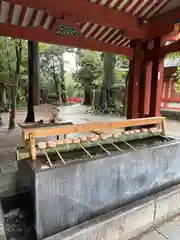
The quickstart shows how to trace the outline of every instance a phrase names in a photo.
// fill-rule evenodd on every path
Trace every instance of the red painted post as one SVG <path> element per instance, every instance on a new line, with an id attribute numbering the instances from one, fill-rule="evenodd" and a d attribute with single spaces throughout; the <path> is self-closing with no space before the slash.
<path id="1" fill-rule="evenodd" d="M 168 104 L 168 92 L 170 87 L 170 83 L 168 78 L 165 82 L 164 80 L 165 88 L 164 101 L 164 108 L 167 108 Z"/>
<path id="2" fill-rule="evenodd" d="M 146 77 L 145 82 L 146 86 L 145 90 L 144 107 L 144 113 L 149 115 L 150 107 L 150 101 L 151 89 L 151 85 L 152 69 L 152 62 L 149 62 L 146 67 Z"/>
<path id="3" fill-rule="evenodd" d="M 163 82 L 164 74 L 164 59 L 159 57 L 157 49 L 161 46 L 161 40 L 162 39 L 158 38 L 154 40 L 154 48 L 153 52 L 154 54 L 153 58 L 152 73 L 151 91 L 150 106 L 150 115 L 153 116 L 160 116 L 160 111 L 162 95 Z"/>
<path id="4" fill-rule="evenodd" d="M 139 117 L 144 117 L 145 115 L 149 115 L 150 101 L 151 85 L 152 67 L 152 62 L 146 62 L 142 65 L 140 86 L 139 103 Z"/>
<path id="5" fill-rule="evenodd" d="M 176 81 L 172 80 L 171 88 L 171 92 L 170 95 L 171 93 L 170 98 L 172 98 L 176 97 L 176 96 L 175 92 L 176 94 L 175 89 L 175 82 Z"/>
<path id="6" fill-rule="evenodd" d="M 167 99 L 168 99 L 168 93 L 170 85 L 169 80 L 168 78 L 167 80 L 165 80 L 164 84 L 165 82 L 165 93 L 164 98 Z"/>
<path id="7" fill-rule="evenodd" d="M 144 47 L 144 59 L 143 63 L 141 67 L 141 73 L 140 86 L 139 93 L 140 91 L 139 98 L 139 117 L 144 117 L 147 115 L 149 115 L 150 101 L 151 84 L 152 70 L 152 62 L 144 60 L 146 59 L 146 54 L 149 52 L 147 51 L 153 48 L 152 41 L 149 42 L 145 42 Z"/>
<path id="8" fill-rule="evenodd" d="M 130 64 L 129 80 L 128 85 L 128 93 L 127 118 L 130 119 L 137 118 L 139 115 L 138 107 L 139 97 L 139 92 L 141 67 L 143 58 L 143 54 L 142 43 L 140 40 L 135 40 L 137 41 L 132 41 L 131 46 L 132 47 L 134 48 L 134 57 Z"/>

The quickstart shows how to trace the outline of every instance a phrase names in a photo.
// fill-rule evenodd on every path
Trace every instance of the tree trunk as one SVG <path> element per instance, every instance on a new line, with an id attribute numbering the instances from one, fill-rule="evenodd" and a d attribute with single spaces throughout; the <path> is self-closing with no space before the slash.
<path id="1" fill-rule="evenodd" d="M 87 105 L 91 105 L 92 104 L 91 93 L 90 89 L 86 87 L 84 89 L 84 103 L 82 104 Z"/>
<path id="2" fill-rule="evenodd" d="M 55 69 L 54 55 L 52 55 L 53 67 L 52 65 L 53 71 L 53 78 L 55 86 L 56 95 L 56 99 L 58 105 L 60 101 L 60 82 L 58 77 L 57 79 L 57 75 Z"/>
<path id="3" fill-rule="evenodd" d="M 20 104 L 20 92 L 18 90 L 16 98 L 16 105 L 19 106 Z"/>
<path id="4" fill-rule="evenodd" d="M 17 90 L 15 86 L 12 86 L 11 89 L 11 107 L 10 114 L 9 125 L 9 129 L 14 129 L 15 127 L 15 123 L 16 107 L 16 102 Z"/>
<path id="5" fill-rule="evenodd" d="M 0 117 L 0 126 L 4 125 L 3 124 L 1 114 Z"/>
<path id="6" fill-rule="evenodd" d="M 28 104 L 28 111 L 27 116 L 25 122 L 35 122 L 34 111 L 33 106 L 41 104 L 40 103 L 40 75 L 39 56 L 39 47 L 38 42 L 28 41 L 28 75 L 29 79 Z"/>
<path id="7" fill-rule="evenodd" d="M 42 104 L 46 103 L 48 99 L 48 95 L 47 91 L 44 90 L 46 89 L 42 89 L 40 90 L 41 102 Z"/>
<path id="8" fill-rule="evenodd" d="M 2 84 L 2 105 L 5 106 L 6 106 L 7 102 L 6 97 L 6 85 L 4 84 Z"/>
<path id="9" fill-rule="evenodd" d="M 111 95 L 112 95 L 111 90 L 112 87 L 114 82 L 115 72 L 115 55 L 111 53 L 105 53 L 103 54 L 104 70 L 104 75 L 103 84 L 101 92 L 100 103 L 100 108 L 104 110 L 108 109 L 108 107 L 110 103 Z"/>
<path id="10" fill-rule="evenodd" d="M 56 99 L 58 105 L 61 101 L 60 90 L 60 82 L 58 78 L 57 80 L 57 76 L 55 76 L 53 77 L 54 81 L 56 94 Z"/>
<path id="11" fill-rule="evenodd" d="M 125 101 L 124 108 L 123 113 L 124 111 L 124 116 L 127 116 L 127 112 L 128 100 L 128 92 L 129 78 L 129 71 L 126 77 L 126 81 L 125 92 Z"/>
<path id="12" fill-rule="evenodd" d="M 63 52 L 60 56 L 60 71 L 61 85 L 61 98 L 63 103 L 66 103 L 66 93 L 65 82 L 65 78 L 64 74 L 65 75 L 64 67 L 64 63 Z"/>
<path id="13" fill-rule="evenodd" d="M 16 70 L 12 80 L 13 80 L 14 86 L 11 87 L 11 107 L 9 123 L 9 128 L 10 130 L 15 128 L 15 124 L 16 106 L 16 102 L 17 92 L 19 81 L 20 72 L 20 68 L 22 56 L 22 44 L 21 40 L 17 40 L 15 48 L 16 48 Z M 11 76 L 12 78 L 12 75 Z"/>

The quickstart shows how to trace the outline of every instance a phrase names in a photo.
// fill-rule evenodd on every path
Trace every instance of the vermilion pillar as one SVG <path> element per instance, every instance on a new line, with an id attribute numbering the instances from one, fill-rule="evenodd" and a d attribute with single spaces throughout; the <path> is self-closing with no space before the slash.
<path id="1" fill-rule="evenodd" d="M 168 94 L 170 86 L 170 84 L 169 77 L 167 80 L 166 78 L 163 84 L 165 84 L 165 85 L 164 100 L 163 98 L 164 102 L 164 108 L 167 108 L 168 103 L 167 105 L 168 101 Z"/>
<path id="2" fill-rule="evenodd" d="M 163 81 L 164 75 L 164 59 L 158 56 L 158 49 L 161 45 L 161 39 L 159 38 L 154 40 L 154 49 L 153 53 L 154 53 L 153 57 L 152 74 L 151 90 L 150 107 L 150 116 L 160 116 L 160 111 L 162 96 Z"/>
<path id="3" fill-rule="evenodd" d="M 146 67 L 146 71 L 145 86 L 145 92 L 144 96 L 145 94 L 144 103 L 144 112 L 145 114 L 149 114 L 150 108 L 150 99 L 151 89 L 151 85 L 152 69 L 152 62 L 148 62 L 150 63 L 147 63 Z"/>
<path id="4" fill-rule="evenodd" d="M 143 59 L 143 53 L 142 42 L 139 40 L 135 40 L 137 41 L 132 41 L 131 46 L 132 47 L 134 48 L 134 57 L 130 64 L 129 80 L 128 85 L 128 93 L 127 112 L 127 118 L 130 119 L 137 118 L 139 115 L 138 103 L 139 101 L 139 87 L 140 83 L 141 67 Z"/>
<path id="5" fill-rule="evenodd" d="M 139 103 L 139 117 L 146 117 L 144 116 L 149 115 L 150 103 L 151 84 L 152 68 L 152 62 L 144 62 L 142 65 L 140 84 Z"/>
<path id="6" fill-rule="evenodd" d="M 141 76 L 140 83 L 139 106 L 139 117 L 144 117 L 149 115 L 150 105 L 150 99 L 151 87 L 152 69 L 152 61 L 146 61 L 146 54 L 148 54 L 148 50 L 152 49 L 153 47 L 153 43 L 152 41 L 150 42 L 146 42 L 144 45 L 144 61 L 141 68 Z"/>

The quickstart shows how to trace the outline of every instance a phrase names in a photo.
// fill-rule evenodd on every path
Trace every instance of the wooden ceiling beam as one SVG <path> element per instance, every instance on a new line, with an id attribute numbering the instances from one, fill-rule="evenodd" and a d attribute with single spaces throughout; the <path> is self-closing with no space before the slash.
<path id="1" fill-rule="evenodd" d="M 157 56 L 164 58 L 167 54 L 173 53 L 176 52 L 180 52 L 180 40 L 179 40 L 175 42 L 165 46 L 163 46 L 156 50 Z M 146 52 L 145 61 L 149 62 L 147 61 L 152 61 L 153 59 L 153 51 L 155 50 L 151 49 L 153 50 L 148 50 L 147 54 Z"/>
<path id="2" fill-rule="evenodd" d="M 133 58 L 133 50 L 132 48 L 128 48 L 120 47 L 116 45 L 101 42 L 101 41 L 93 39 L 87 39 L 81 36 L 80 37 L 58 36 L 54 30 L 54 28 L 50 30 L 46 30 L 41 27 L 23 27 L 12 25 L 8 23 L 6 24 L 0 24 L 0 35 L 3 36 L 9 36 L 17 38 L 21 38 L 27 40 L 42 42 L 45 42 L 50 44 L 54 44 L 68 46 L 86 49 L 103 52 L 110 52 L 115 53 L 120 55 L 124 55 L 131 59 Z"/>
<path id="3" fill-rule="evenodd" d="M 131 39 L 135 38 L 146 39 L 147 35 L 146 29 L 142 29 L 138 18 L 129 13 L 112 9 L 96 4 L 94 4 L 84 0 L 68 0 L 64 1 L 50 0 L 43 1 L 45 0 L 5 0 L 14 4 L 18 4 L 23 6 L 35 8 L 43 10 L 48 11 L 48 13 L 54 17 L 59 18 L 65 17 L 69 15 L 76 19 L 77 22 L 81 22 L 85 21 L 115 29 L 122 29 L 125 35 Z"/>
<path id="4" fill-rule="evenodd" d="M 178 32 L 179 33 L 173 32 L 167 35 L 162 38 L 163 40 L 163 42 L 169 41 L 170 42 L 174 42 L 179 40 L 180 38 L 180 33 Z"/>
<path id="5" fill-rule="evenodd" d="M 168 54 L 170 53 L 179 52 L 180 52 L 180 40 L 177 41 L 166 46 L 161 47 L 159 50 L 159 52 L 160 56 L 164 56 L 163 57 Z"/>
<path id="6" fill-rule="evenodd" d="M 143 29 L 148 32 L 148 39 L 153 39 L 157 37 L 162 37 L 174 31 L 175 24 L 177 24 L 177 22 L 180 22 L 180 7 L 179 7 L 172 10 L 162 14 L 154 18 L 144 25 Z"/>

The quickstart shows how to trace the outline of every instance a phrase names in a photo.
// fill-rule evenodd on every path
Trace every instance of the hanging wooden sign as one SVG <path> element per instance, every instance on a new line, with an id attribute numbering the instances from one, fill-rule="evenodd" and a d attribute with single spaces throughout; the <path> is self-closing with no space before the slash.
<path id="1" fill-rule="evenodd" d="M 60 25 L 58 28 L 56 33 L 58 34 L 56 35 L 67 36 L 78 37 L 80 35 L 76 28 L 68 25 Z"/>

